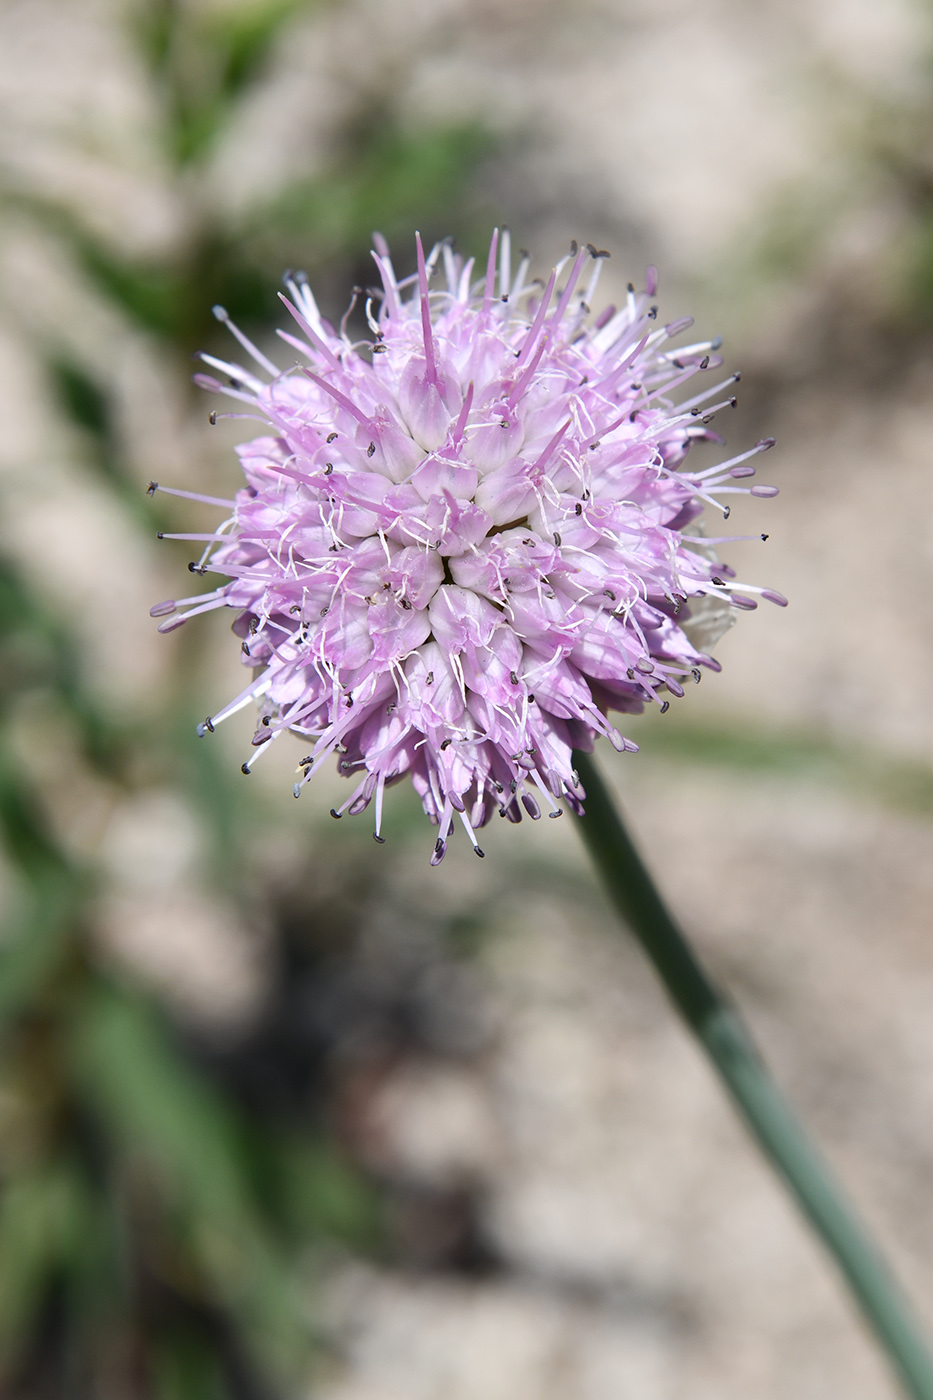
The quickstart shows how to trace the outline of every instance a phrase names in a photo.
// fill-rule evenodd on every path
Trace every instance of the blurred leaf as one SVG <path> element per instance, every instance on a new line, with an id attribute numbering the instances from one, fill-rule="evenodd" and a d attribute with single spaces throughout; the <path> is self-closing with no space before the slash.
<path id="1" fill-rule="evenodd" d="M 53 358 L 49 365 L 50 374 L 65 412 L 74 422 L 91 433 L 103 445 L 109 447 L 112 440 L 112 425 L 109 403 L 104 392 L 78 364 L 63 358 Z"/>
<path id="2" fill-rule="evenodd" d="M 179 166 L 187 165 L 202 156 L 226 124 L 238 98 L 260 74 L 274 40 L 287 21 L 300 10 L 312 8 L 308 0 L 245 0 L 231 8 L 215 10 L 178 5 L 177 0 L 150 0 L 136 19 L 135 30 L 143 56 L 163 90 L 168 126 L 170 152 Z"/>
<path id="3" fill-rule="evenodd" d="M 842 748 L 826 738 L 805 733 L 779 733 L 736 726 L 720 727 L 677 722 L 672 724 L 656 719 L 646 719 L 640 738 L 641 747 L 645 753 L 722 768 L 795 776 L 848 787 L 895 809 L 926 818 L 933 818 L 933 768 L 913 761 L 905 761 L 865 747 Z"/>
<path id="4" fill-rule="evenodd" d="M 73 1022 L 71 1060 L 91 1113 L 100 1120 L 115 1148 L 128 1162 L 150 1168 L 149 1185 L 176 1213 L 176 1225 L 213 1292 L 237 1312 L 256 1353 L 285 1366 L 305 1352 L 309 1337 L 284 1247 L 268 1232 L 253 1196 L 244 1153 L 244 1129 L 231 1105 L 176 1051 L 155 1011 L 140 999 L 101 984 L 83 1003 Z"/>
<path id="5" fill-rule="evenodd" d="M 266 1131 L 261 1153 L 263 1171 L 257 1186 L 266 1200 L 270 1214 L 279 1219 L 291 1238 L 304 1240 L 329 1239 L 352 1247 L 370 1249 L 378 1244 L 381 1232 L 381 1213 L 376 1193 L 355 1167 L 326 1139 L 281 1132 L 271 1135 Z"/>
<path id="6" fill-rule="evenodd" d="M 335 170 L 319 178 L 296 184 L 267 206 L 245 231 L 256 236 L 301 238 L 319 263 L 332 256 L 368 249 L 372 229 L 378 228 L 390 238 L 401 235 L 409 242 L 413 227 L 420 225 L 425 230 L 442 222 L 447 233 L 468 180 L 494 147 L 491 135 L 477 123 L 459 123 L 425 131 L 405 132 L 398 129 L 384 113 L 375 113 L 347 139 L 347 156 Z"/>
<path id="7" fill-rule="evenodd" d="M 0 721 L 5 707 L 18 692 L 47 685 L 60 694 L 80 732 L 81 740 L 88 757 L 102 771 L 112 775 L 120 765 L 125 736 L 112 720 L 105 718 L 84 683 L 74 631 L 31 593 L 18 572 L 0 557 Z M 38 835 L 44 819 L 9 757 L 0 752 L 0 829 L 15 859 L 28 862 L 28 849 L 37 850 L 44 843 L 46 855 L 53 856 L 55 846 L 48 837 Z"/>
<path id="8" fill-rule="evenodd" d="M 156 1014 L 146 1003 L 101 985 L 85 1002 L 73 1026 L 73 1047 L 77 1072 L 89 1098 L 116 1141 L 125 1149 L 141 1150 L 160 1166 L 174 1189 L 195 1209 L 208 1217 L 240 1221 L 247 1212 L 244 1184 L 237 1169 L 238 1147 L 234 1118 L 221 1100 L 174 1051 Z"/>
<path id="9" fill-rule="evenodd" d="M 84 1184 L 73 1162 L 57 1159 L 40 1171 L 16 1178 L 0 1196 L 0 1356 L 8 1357 L 28 1330 L 28 1325 L 53 1277 L 61 1275 L 87 1249 L 93 1236 L 94 1212 Z"/>
<path id="10" fill-rule="evenodd" d="M 37 1000 L 50 979 L 67 960 L 72 951 L 69 924 L 74 911 L 74 885 L 53 876 L 46 880 L 47 888 L 26 898 L 17 913 L 16 932 L 6 928 L 0 951 L 0 1029 Z"/>
<path id="11" fill-rule="evenodd" d="M 221 1400 L 229 1393 L 223 1383 L 223 1377 L 215 1352 L 204 1339 L 191 1331 L 176 1330 L 156 1347 L 154 1361 L 155 1400 Z"/>
<path id="12" fill-rule="evenodd" d="M 122 308 L 132 320 L 161 336 L 175 337 L 187 318 L 183 302 L 185 283 L 172 266 L 128 261 L 109 251 L 98 241 L 74 227 L 69 239 L 80 262 L 106 296 Z"/>

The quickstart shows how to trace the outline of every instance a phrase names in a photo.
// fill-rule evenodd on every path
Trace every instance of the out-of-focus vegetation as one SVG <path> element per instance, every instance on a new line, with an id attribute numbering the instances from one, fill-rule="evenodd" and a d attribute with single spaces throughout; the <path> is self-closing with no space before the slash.
<path id="1" fill-rule="evenodd" d="M 11 1397 L 157 1397 L 161 1400 L 208 1400 L 288 1394 L 306 1372 L 316 1334 L 306 1286 L 309 1261 L 335 1247 L 380 1248 L 379 1202 L 341 1147 L 317 1085 L 328 1036 L 265 1035 L 257 1053 L 213 1054 L 184 1035 L 154 999 L 101 961 L 91 936 L 101 875 L 64 846 L 21 761 L 12 730 L 25 708 L 45 707 L 70 734 L 81 770 L 124 793 L 153 780 L 187 791 L 205 835 L 210 879 L 248 906 L 243 856 L 261 816 L 243 801 L 213 749 L 194 740 L 186 683 L 191 654 L 179 649 L 172 696 L 155 726 L 117 717 L 95 695 L 67 620 L 49 612 L 9 560 L 0 567 L 0 828 L 12 900 L 0 947 L 0 1392 Z M 6 204 L 61 247 L 115 314 L 180 362 L 217 335 L 210 306 L 221 301 L 239 322 L 257 327 L 274 314 L 281 270 L 294 262 L 316 269 L 361 267 L 373 225 L 395 232 L 457 219 L 460 196 L 489 141 L 472 125 L 406 135 L 385 111 L 355 111 L 331 171 L 292 185 L 237 226 L 200 208 L 185 238 L 163 257 L 131 257 L 93 231 L 74 211 L 10 185 Z M 175 181 L 189 187 L 251 91 L 285 25 L 308 7 L 306 0 L 282 0 L 217 11 L 155 0 L 129 15 L 141 78 L 157 93 L 161 142 Z M 46 368 L 60 411 L 84 443 L 86 465 L 148 534 L 164 521 L 128 474 L 111 387 L 61 342 L 46 346 Z"/>

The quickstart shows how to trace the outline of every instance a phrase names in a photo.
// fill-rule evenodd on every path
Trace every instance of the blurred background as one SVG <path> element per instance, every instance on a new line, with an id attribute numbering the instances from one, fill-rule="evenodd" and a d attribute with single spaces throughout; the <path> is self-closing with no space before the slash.
<path id="1" fill-rule="evenodd" d="M 744 376 L 729 447 L 777 436 L 766 474 L 783 494 L 736 508 L 737 529 L 771 536 L 727 553 L 745 578 L 783 590 L 792 606 L 744 617 L 717 649 L 725 669 L 666 716 L 631 723 L 641 754 L 601 758 L 655 872 L 710 966 L 739 1001 L 774 1064 L 933 1326 L 933 860 L 933 475 L 933 13 L 923 0 L 762 0 L 433 0 L 4 0 L 0 7 L 0 1241 L 0 1395 L 17 1400 L 696 1400 L 890 1400 L 895 1389 L 835 1280 L 604 905 L 570 821 L 491 829 L 481 872 L 463 845 L 430 870 L 431 832 L 409 792 L 393 791 L 384 848 L 359 824 L 328 820 L 336 777 L 294 804 L 285 744 L 245 781 L 238 770 L 253 726 L 245 713 L 202 742 L 193 725 L 242 687 L 238 645 L 217 617 L 159 637 L 147 608 L 183 588 L 189 554 L 156 530 L 199 530 L 215 513 L 145 491 L 148 480 L 227 496 L 237 486 L 237 423 L 207 424 L 212 403 L 189 384 L 196 350 L 228 351 L 213 302 L 270 344 L 282 269 L 306 268 L 327 314 L 340 317 L 354 282 L 370 282 L 369 231 L 382 229 L 409 270 L 414 227 L 478 252 L 501 222 L 546 271 L 575 236 L 613 251 L 601 290 L 607 301 L 658 263 L 664 319 L 692 312 Z"/>

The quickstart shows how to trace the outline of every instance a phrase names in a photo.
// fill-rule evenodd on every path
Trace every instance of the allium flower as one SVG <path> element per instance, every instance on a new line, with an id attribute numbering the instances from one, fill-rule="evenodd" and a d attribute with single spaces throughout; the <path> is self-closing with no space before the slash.
<path id="1" fill-rule="evenodd" d="M 657 326 L 653 268 L 645 290 L 589 319 L 604 253 L 575 247 L 543 285 L 529 280 L 527 255 L 512 273 L 507 233 L 492 238 L 485 278 L 441 243 L 426 257 L 417 238 L 418 275 L 398 280 L 383 239 L 373 254 L 383 287 L 365 302 L 372 338 L 355 343 L 323 320 L 304 277 L 287 277 L 283 299 L 301 334 L 278 333 L 303 359 L 281 371 L 215 308 L 263 374 L 204 355 L 230 382 L 200 374 L 201 385 L 242 401 L 269 422 L 269 432 L 237 448 L 248 485 L 228 505 L 232 512 L 213 534 L 168 536 L 207 541 L 193 572 L 224 578 L 216 591 L 154 607 L 167 631 L 199 612 L 230 607 L 253 678 L 240 695 L 200 727 L 202 733 L 254 701 L 262 712 L 245 772 L 288 729 L 307 739 L 295 796 L 333 753 L 354 788 L 334 816 L 375 806 L 375 839 L 381 840 L 384 788 L 409 775 L 430 819 L 439 829 L 431 863 L 441 861 L 456 817 L 481 856 L 475 832 L 497 811 L 511 820 L 580 809 L 584 797 L 571 756 L 604 734 L 618 750 L 636 750 L 607 717 L 682 696 L 684 680 L 718 664 L 706 653 L 740 608 L 754 608 L 752 592 L 785 603 L 769 589 L 735 591 L 734 574 L 699 534 L 697 515 L 729 493 L 776 494 L 776 487 L 736 485 L 755 473 L 748 460 L 773 445 L 770 438 L 713 468 L 691 472 L 684 461 L 717 410 L 732 403 L 733 375 L 675 404 L 669 396 L 697 374 L 721 366 L 717 341 L 670 348 L 691 320 Z"/>

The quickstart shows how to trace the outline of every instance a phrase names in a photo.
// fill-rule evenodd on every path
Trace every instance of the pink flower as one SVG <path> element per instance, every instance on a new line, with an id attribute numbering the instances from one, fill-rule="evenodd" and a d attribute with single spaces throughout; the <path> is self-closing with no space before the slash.
<path id="1" fill-rule="evenodd" d="M 288 729 L 307 741 L 295 796 L 333 753 L 354 788 L 335 816 L 374 805 L 376 840 L 381 838 L 384 788 L 409 775 L 438 833 L 432 862 L 442 859 L 456 818 L 481 856 L 475 833 L 496 811 L 513 821 L 582 806 L 571 754 L 604 734 L 618 750 L 636 750 L 607 717 L 682 696 L 684 680 L 718 664 L 705 652 L 755 592 L 784 604 L 778 593 L 736 587 L 695 523 L 704 506 L 738 491 L 774 496 L 776 487 L 736 485 L 771 438 L 705 472 L 688 470 L 685 458 L 717 410 L 732 403 L 733 375 L 674 404 L 673 390 L 722 363 L 713 342 L 670 348 L 691 322 L 656 323 L 656 273 L 649 268 L 646 291 L 589 318 L 604 253 L 575 247 L 546 283 L 529 282 L 526 255 L 513 274 L 507 234 L 494 234 L 483 279 L 442 243 L 426 258 L 417 238 L 418 275 L 398 280 L 383 239 L 373 254 L 383 286 L 365 304 L 372 338 L 355 344 L 323 320 L 304 278 L 286 278 L 286 303 L 300 334 L 279 333 L 303 361 L 280 371 L 216 308 L 262 373 L 204 356 L 230 383 L 200 374 L 201 385 L 240 400 L 267 419 L 270 432 L 237 448 L 246 479 L 225 522 L 206 540 L 205 553 L 191 570 L 225 579 L 214 592 L 154 607 L 167 631 L 201 610 L 232 607 L 251 681 L 239 696 L 200 727 L 202 733 L 250 703 L 262 707 L 250 765 Z"/>

